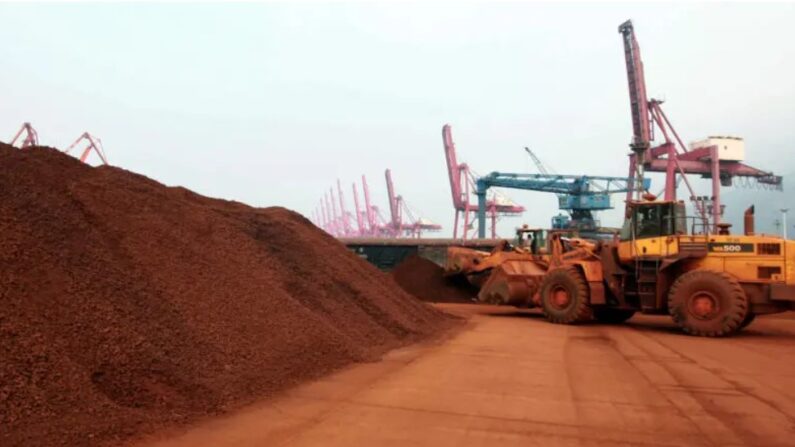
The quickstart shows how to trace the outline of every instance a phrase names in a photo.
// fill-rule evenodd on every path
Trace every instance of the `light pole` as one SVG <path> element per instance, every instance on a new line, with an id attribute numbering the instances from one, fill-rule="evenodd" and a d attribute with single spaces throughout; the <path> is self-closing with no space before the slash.
<path id="1" fill-rule="evenodd" d="M 787 237 L 787 214 L 788 210 L 789 209 L 785 208 L 780 209 L 780 210 L 782 214 L 782 236 L 786 241 Z"/>

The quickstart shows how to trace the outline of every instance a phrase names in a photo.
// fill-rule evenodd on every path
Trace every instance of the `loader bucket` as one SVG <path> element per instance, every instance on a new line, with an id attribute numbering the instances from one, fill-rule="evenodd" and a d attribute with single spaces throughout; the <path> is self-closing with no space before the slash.
<path id="1" fill-rule="evenodd" d="M 487 257 L 490 253 L 461 247 L 448 247 L 446 260 L 444 268 L 444 272 L 445 276 L 463 275 L 475 272 L 479 270 L 480 261 Z"/>
<path id="2" fill-rule="evenodd" d="M 530 259 L 513 259 L 504 262 L 492 270 L 490 276 L 483 285 L 478 295 L 480 301 L 493 304 L 506 304 L 521 307 L 528 307 L 533 305 L 532 298 L 535 294 L 546 271 L 542 265 Z"/>

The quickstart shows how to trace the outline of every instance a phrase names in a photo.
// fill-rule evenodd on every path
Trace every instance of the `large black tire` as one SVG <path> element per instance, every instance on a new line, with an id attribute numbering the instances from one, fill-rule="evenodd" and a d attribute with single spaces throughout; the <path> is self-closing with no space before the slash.
<path id="1" fill-rule="evenodd" d="M 623 323 L 632 317 L 636 312 L 632 310 L 619 309 L 607 307 L 598 307 L 593 310 L 595 319 L 601 323 L 612 324 L 619 324 Z"/>
<path id="2" fill-rule="evenodd" d="M 698 336 L 716 337 L 731 335 L 740 329 L 748 314 L 748 300 L 742 288 L 736 279 L 727 273 L 709 270 L 694 270 L 681 275 L 674 283 L 668 294 L 668 309 L 674 321 L 686 333 Z"/>
<path id="3" fill-rule="evenodd" d="M 547 273 L 541 283 L 540 294 L 541 307 L 546 318 L 553 323 L 564 324 L 571 324 L 592 320 L 592 310 L 589 303 L 589 289 L 587 281 L 576 267 L 572 266 L 555 268 Z"/>

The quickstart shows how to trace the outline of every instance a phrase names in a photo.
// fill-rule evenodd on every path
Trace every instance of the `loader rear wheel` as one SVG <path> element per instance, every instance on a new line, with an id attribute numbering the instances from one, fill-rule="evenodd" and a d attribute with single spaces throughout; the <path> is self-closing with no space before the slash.
<path id="1" fill-rule="evenodd" d="M 605 307 L 594 308 L 594 316 L 597 321 L 608 324 L 618 324 L 623 323 L 632 317 L 636 312 L 632 310 L 618 309 Z"/>
<path id="2" fill-rule="evenodd" d="M 553 323 L 566 324 L 571 324 L 586 321 L 592 319 L 592 310 L 589 304 L 589 288 L 587 282 L 577 267 L 569 266 L 552 270 L 545 275 L 541 283 L 540 292 L 541 307 L 546 318 Z"/>
<path id="3" fill-rule="evenodd" d="M 727 273 L 709 270 L 694 270 L 681 275 L 674 283 L 668 294 L 668 309 L 675 323 L 685 332 L 691 335 L 714 337 L 730 335 L 742 328 L 742 324 L 749 314 L 747 298 L 742 288 L 736 279 Z"/>

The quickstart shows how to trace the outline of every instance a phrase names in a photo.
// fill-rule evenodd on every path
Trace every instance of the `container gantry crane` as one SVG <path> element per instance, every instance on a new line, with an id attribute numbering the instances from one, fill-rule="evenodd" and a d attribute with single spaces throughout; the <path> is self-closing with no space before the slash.
<path id="1" fill-rule="evenodd" d="M 460 226 L 461 230 L 461 238 L 466 240 L 473 223 L 475 221 L 474 216 L 478 210 L 478 205 L 471 202 L 471 196 L 475 189 L 475 177 L 467 164 L 458 162 L 454 142 L 452 138 L 450 124 L 444 124 L 442 131 L 443 143 L 455 215 L 453 234 L 453 238 L 458 239 Z M 496 194 L 486 199 L 485 205 L 491 224 L 491 237 L 496 238 L 496 221 L 499 216 L 519 216 L 525 211 L 524 207 L 516 204 L 506 197 Z M 485 228 L 481 227 L 477 230 L 481 233 L 485 233 Z"/>
<path id="2" fill-rule="evenodd" d="M 627 192 L 627 199 L 640 198 L 644 171 L 665 173 L 664 200 L 676 200 L 677 174 L 685 183 L 698 211 L 707 223 L 710 219 L 707 215 L 710 210 L 712 225 L 716 230 L 721 218 L 720 186 L 732 186 L 732 179 L 752 179 L 760 186 L 772 189 L 782 190 L 782 177 L 741 163 L 744 157 L 744 146 L 741 139 L 734 137 L 713 137 L 691 144 L 689 148 L 684 144 L 662 109 L 662 100 L 648 99 L 644 70 L 639 46 L 631 19 L 619 25 L 618 31 L 622 36 L 629 90 L 633 135 L 631 143 L 630 166 L 629 178 L 633 179 Z M 712 196 L 709 201 L 697 200 L 692 186 L 687 178 L 687 174 L 697 174 L 712 180 Z M 662 134 L 663 142 L 653 146 L 655 124 Z M 705 203 L 709 203 L 709 210 Z"/>

